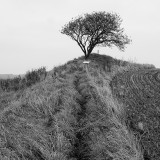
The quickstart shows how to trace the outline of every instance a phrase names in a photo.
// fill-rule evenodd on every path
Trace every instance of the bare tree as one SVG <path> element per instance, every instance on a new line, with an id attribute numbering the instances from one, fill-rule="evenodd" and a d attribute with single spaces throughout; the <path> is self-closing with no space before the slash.
<path id="1" fill-rule="evenodd" d="M 125 47 L 125 45 L 130 43 L 131 40 L 123 33 L 124 29 L 120 27 L 122 21 L 118 14 L 113 13 L 99 12 L 94 12 L 91 14 L 84 14 L 83 16 L 79 16 L 78 18 L 73 19 L 67 24 L 62 28 L 61 33 L 69 36 L 74 40 L 75 40 L 85 54 L 85 59 L 87 59 L 91 53 L 95 46 L 106 46 L 111 47 L 114 45 L 118 47 L 121 51 L 124 51 Z"/>

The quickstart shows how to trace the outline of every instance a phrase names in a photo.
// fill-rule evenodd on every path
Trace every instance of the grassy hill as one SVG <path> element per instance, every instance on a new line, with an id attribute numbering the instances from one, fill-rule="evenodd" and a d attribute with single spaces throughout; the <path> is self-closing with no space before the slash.
<path id="1" fill-rule="evenodd" d="M 10 82 L 8 87 L 1 87 L 0 98 L 0 159 L 5 160 L 88 160 L 156 160 L 160 159 L 160 153 L 159 149 L 160 141 L 160 124 L 159 126 L 160 118 L 160 94 L 159 90 L 160 86 L 160 70 L 156 69 L 153 65 L 144 65 L 118 60 L 108 56 L 93 54 L 90 57 L 90 64 L 83 64 L 84 57 L 72 60 L 61 66 L 56 67 L 41 78 L 37 79 L 31 77 L 36 75 L 32 73 L 29 80 L 36 83 L 29 83 L 31 85 L 24 85 L 20 86 L 24 80 L 19 80 L 16 84 L 17 87 L 15 91 L 14 83 Z M 27 79 L 24 84 L 28 84 Z"/>

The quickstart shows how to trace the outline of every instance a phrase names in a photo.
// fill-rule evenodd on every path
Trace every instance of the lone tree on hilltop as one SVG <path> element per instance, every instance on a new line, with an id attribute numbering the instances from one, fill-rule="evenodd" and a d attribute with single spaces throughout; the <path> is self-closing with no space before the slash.
<path id="1" fill-rule="evenodd" d="M 122 21 L 118 14 L 113 13 L 99 12 L 98 12 L 94 12 L 91 14 L 84 14 L 84 15 L 72 20 L 62 28 L 61 33 L 69 36 L 78 43 L 78 44 L 84 53 L 85 55 L 85 59 L 87 59 L 91 53 L 95 46 L 106 46 L 111 47 L 114 45 L 118 47 L 121 51 L 124 51 L 125 47 L 125 45 L 130 43 L 131 40 L 123 33 L 124 29 L 120 27 Z"/>

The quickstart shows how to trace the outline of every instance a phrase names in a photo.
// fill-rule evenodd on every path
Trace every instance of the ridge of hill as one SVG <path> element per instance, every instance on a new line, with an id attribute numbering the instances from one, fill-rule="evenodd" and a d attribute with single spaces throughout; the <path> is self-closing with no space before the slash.
<path id="1" fill-rule="evenodd" d="M 0 97 L 0 160 L 11 159 L 15 160 L 19 159 L 26 160 L 100 160 L 104 159 L 109 160 L 157 160 L 160 158 L 159 143 L 160 136 L 158 132 L 159 130 L 159 104 L 160 70 L 156 69 L 153 65 L 144 65 L 118 60 L 108 56 L 95 54 L 91 54 L 89 64 L 83 64 L 84 57 L 72 60 L 61 66 L 56 67 L 46 74 L 48 75 L 37 83 L 22 90 L 5 92 L 1 92 Z"/>

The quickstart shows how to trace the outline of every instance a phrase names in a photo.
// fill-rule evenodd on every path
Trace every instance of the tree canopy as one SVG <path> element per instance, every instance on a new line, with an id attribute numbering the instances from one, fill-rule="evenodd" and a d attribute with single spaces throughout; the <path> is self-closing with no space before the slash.
<path id="1" fill-rule="evenodd" d="M 124 51 L 125 47 L 125 45 L 130 43 L 131 40 L 129 39 L 127 35 L 124 34 L 124 29 L 120 26 L 122 21 L 120 17 L 120 16 L 115 13 L 98 12 L 94 12 L 90 14 L 85 14 L 74 19 L 73 19 L 67 24 L 62 28 L 61 33 L 70 36 L 73 40 L 77 42 L 77 43 L 85 54 L 85 58 L 87 59 L 94 48 L 94 47 L 99 46 L 112 47 L 113 45 L 117 47 L 122 51 Z"/>

